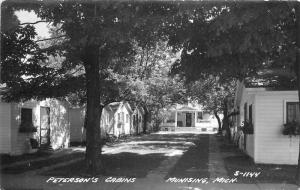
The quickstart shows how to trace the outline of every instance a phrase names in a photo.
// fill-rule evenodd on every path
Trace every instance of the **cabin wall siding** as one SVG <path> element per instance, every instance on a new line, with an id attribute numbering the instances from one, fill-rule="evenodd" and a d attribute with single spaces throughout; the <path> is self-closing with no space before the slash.
<path id="1" fill-rule="evenodd" d="M 246 145 L 244 145 L 244 139 L 243 142 L 239 144 L 239 148 L 245 151 L 248 155 L 254 159 L 255 159 L 256 151 L 255 146 L 256 148 L 256 140 L 255 142 L 256 135 L 255 137 L 256 129 L 256 105 L 256 100 L 255 95 L 248 92 L 244 89 L 243 94 L 242 92 L 243 96 L 241 97 L 241 101 L 239 105 L 240 109 L 240 116 L 238 120 L 238 126 L 242 126 L 243 122 L 246 118 L 244 118 L 244 107 L 245 103 L 247 103 L 247 119 L 249 119 L 249 105 L 252 105 L 252 121 L 254 128 L 254 135 L 247 135 L 247 137 L 244 136 L 243 138 L 246 138 Z"/>
<path id="2" fill-rule="evenodd" d="M 130 114 L 126 107 L 127 106 L 122 105 L 115 113 L 114 115 L 114 119 L 116 122 L 114 124 L 114 135 L 118 136 L 123 134 L 128 135 L 132 132 L 130 132 L 131 126 L 131 121 L 130 123 L 131 113 Z M 124 114 L 124 121 L 120 128 L 118 128 L 119 121 L 118 118 L 118 114 L 123 112 Z M 129 120 L 127 123 L 126 120 L 126 114 L 129 114 Z"/>
<path id="3" fill-rule="evenodd" d="M 266 92 L 261 92 L 256 94 L 257 107 L 256 111 L 257 113 L 255 133 L 256 139 L 256 151 L 255 162 L 259 163 L 290 164 L 297 164 L 298 155 L 299 147 L 299 137 L 290 137 L 282 134 L 283 125 L 285 121 L 284 117 L 285 107 L 285 102 L 286 100 L 298 102 L 298 96 L 296 91 L 268 91 Z"/>
<path id="4" fill-rule="evenodd" d="M 11 123 L 11 142 L 12 144 L 11 155 L 18 155 L 22 154 L 27 153 L 30 151 L 30 143 L 29 139 L 32 138 L 38 138 L 39 130 L 39 115 L 38 102 L 34 101 L 27 101 L 29 102 L 19 103 L 11 103 L 12 107 L 12 111 L 11 114 L 12 118 Z M 28 133 L 21 133 L 20 134 L 19 129 L 21 122 L 21 109 L 24 108 L 28 108 L 32 109 L 32 113 L 33 125 L 37 128 L 38 132 Z"/>
<path id="5" fill-rule="evenodd" d="M 255 150 L 254 146 L 255 148 L 254 136 L 253 134 L 249 134 L 248 136 L 247 134 L 246 141 L 246 153 L 251 157 L 254 159 L 255 159 Z"/>
<path id="6" fill-rule="evenodd" d="M 56 149 L 69 147 L 70 135 L 70 127 L 69 110 L 68 106 L 67 106 L 62 102 L 55 99 L 48 99 L 50 100 L 42 101 L 39 107 L 43 106 L 51 108 L 50 109 L 50 142 L 53 149 Z"/>
<path id="7" fill-rule="evenodd" d="M 11 104 L 9 103 L 0 102 L 0 153 L 6 153 L 4 154 L 10 153 L 11 149 L 11 141 L 10 137 L 11 131 L 10 127 L 11 125 Z"/>
<path id="8" fill-rule="evenodd" d="M 13 155 L 18 155 L 31 152 L 30 138 L 35 138 L 39 143 L 40 127 L 40 112 L 41 106 L 50 107 L 50 142 L 53 149 L 56 149 L 64 147 L 68 147 L 70 135 L 69 112 L 68 106 L 59 101 L 55 99 L 48 99 L 44 101 L 37 101 L 33 100 L 22 103 L 6 103 L 11 108 L 4 111 L 7 116 L 5 122 L 2 122 L 9 128 L 9 132 L 6 133 L 7 137 L 3 138 L 1 136 L 1 141 L 8 141 L 4 145 L 10 142 L 10 150 L 7 149 L 4 151 L 1 150 L 1 153 L 7 153 Z M 37 132 L 25 133 L 20 133 L 19 130 L 21 122 L 21 108 L 28 108 L 32 109 L 32 115 L 33 125 L 37 128 Z M 8 121 L 7 120 L 9 118 L 10 122 L 7 126 Z M 2 109 L 2 104 L 0 109 Z M 9 141 L 6 140 L 9 139 Z"/>
<path id="9" fill-rule="evenodd" d="M 84 119 L 85 115 L 84 112 L 84 108 L 73 108 L 71 109 L 70 110 L 70 142 L 81 142 L 85 141 L 86 138 L 84 126 Z"/>

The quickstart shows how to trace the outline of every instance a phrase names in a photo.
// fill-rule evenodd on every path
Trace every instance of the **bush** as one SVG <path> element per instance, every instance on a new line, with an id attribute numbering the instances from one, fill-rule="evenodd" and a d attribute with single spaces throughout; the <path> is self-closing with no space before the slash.
<path id="1" fill-rule="evenodd" d="M 253 124 L 246 120 L 243 122 L 243 125 L 242 130 L 244 134 L 253 134 L 254 133 L 254 129 Z"/>
<path id="2" fill-rule="evenodd" d="M 300 124 L 298 122 L 294 121 L 290 122 L 289 122 L 283 125 L 284 126 L 283 131 L 282 130 L 283 135 L 288 135 L 290 136 L 295 135 L 293 136 L 299 135 L 300 129 Z"/>
<path id="3" fill-rule="evenodd" d="M 37 128 L 32 125 L 34 124 L 30 123 L 23 123 L 20 125 L 19 132 L 24 133 L 37 132 Z"/>
<path id="4" fill-rule="evenodd" d="M 34 149 L 38 148 L 39 144 L 37 140 L 32 138 L 30 138 L 30 143 L 32 148 Z"/>

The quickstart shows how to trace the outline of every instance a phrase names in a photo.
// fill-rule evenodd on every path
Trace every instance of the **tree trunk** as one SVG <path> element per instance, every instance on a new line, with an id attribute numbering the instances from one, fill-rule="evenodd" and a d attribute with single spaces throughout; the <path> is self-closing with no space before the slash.
<path id="1" fill-rule="evenodd" d="M 148 112 L 145 108 L 144 120 L 143 129 L 143 133 L 146 134 L 147 130 L 148 116 Z"/>
<path id="2" fill-rule="evenodd" d="M 100 139 L 100 119 L 102 110 L 100 106 L 100 92 L 99 83 L 100 79 L 99 68 L 99 52 L 97 46 L 90 46 L 86 48 L 84 58 L 84 62 L 86 73 L 87 102 L 86 117 L 87 121 L 86 122 L 86 162 L 88 171 L 93 174 L 97 173 L 101 168 L 102 170 L 102 165 L 100 159 L 101 152 Z"/>
<path id="3" fill-rule="evenodd" d="M 296 4 L 296 49 L 297 47 L 296 55 L 295 70 L 297 78 L 297 86 L 298 90 L 299 106 L 300 104 L 300 4 L 298 1 Z M 300 145 L 299 143 L 299 147 L 298 164 L 296 177 L 296 181 L 298 185 L 299 187 L 300 185 Z"/>
<path id="4" fill-rule="evenodd" d="M 218 112 L 214 112 L 214 114 L 218 122 L 218 133 L 221 134 L 222 132 L 222 125 L 221 120 L 218 114 L 216 113 Z"/>
<path id="5" fill-rule="evenodd" d="M 223 121 L 223 129 L 227 130 L 226 131 L 226 135 L 230 141 L 231 137 L 229 123 L 228 119 L 229 121 L 228 111 L 227 100 L 225 97 L 224 103 L 224 107 L 223 112 L 224 116 Z"/>

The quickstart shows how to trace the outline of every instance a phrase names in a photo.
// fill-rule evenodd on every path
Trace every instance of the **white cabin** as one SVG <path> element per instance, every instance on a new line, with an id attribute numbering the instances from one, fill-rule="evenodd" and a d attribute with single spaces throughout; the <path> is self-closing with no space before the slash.
<path id="1" fill-rule="evenodd" d="M 218 126 L 217 121 L 212 115 L 207 112 L 206 112 L 198 105 L 194 106 L 190 105 L 176 105 L 168 110 L 169 113 L 165 120 L 161 125 L 161 130 L 164 131 L 187 131 L 208 132 L 217 132 Z"/>
<path id="2" fill-rule="evenodd" d="M 295 136 L 283 135 L 282 131 L 283 129 L 283 125 L 288 122 L 294 120 L 300 121 L 300 117 L 298 95 L 298 91 L 290 91 L 274 90 L 266 88 L 253 88 L 247 87 L 242 83 L 238 83 L 234 102 L 236 110 L 239 110 L 239 115 L 236 116 L 235 121 L 235 132 L 241 134 L 238 139 L 240 148 L 244 150 L 256 163 L 279 164 L 297 164 L 299 149 L 299 136 Z M 254 130 L 253 134 L 248 134 L 244 135 L 237 131 L 237 127 L 242 125 L 243 120 L 246 120 L 252 122 Z"/>
<path id="3" fill-rule="evenodd" d="M 47 99 L 43 101 L 37 101 L 33 100 L 22 103 L 7 103 L 0 100 L 0 153 L 15 155 L 33 152 L 31 140 L 29 139 L 34 139 L 38 144 L 38 148 L 43 147 L 51 147 L 51 149 L 57 149 L 67 147 L 69 146 L 70 132 L 69 112 L 69 108 L 67 104 L 55 99 Z"/>
<path id="4" fill-rule="evenodd" d="M 115 102 L 108 105 L 109 106 L 111 111 L 107 113 L 112 117 L 112 119 L 109 125 L 110 125 L 108 133 L 116 136 L 129 135 L 131 134 L 132 122 L 132 110 L 128 102 Z"/>

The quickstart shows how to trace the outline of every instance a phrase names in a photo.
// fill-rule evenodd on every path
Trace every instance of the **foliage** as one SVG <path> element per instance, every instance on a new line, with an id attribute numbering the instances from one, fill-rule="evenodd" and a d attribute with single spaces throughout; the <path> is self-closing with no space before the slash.
<path id="1" fill-rule="evenodd" d="M 243 3 L 227 2 L 217 4 L 210 10 L 216 14 L 211 14 L 200 9 L 195 11 L 192 15 L 180 17 L 184 20 L 175 25 L 180 25 L 181 30 L 172 31 L 170 44 L 176 47 L 181 43 L 183 48 L 181 58 L 173 67 L 173 72 L 180 73 L 190 82 L 199 78 L 206 78 L 207 74 L 217 75 L 223 79 L 234 78 L 241 80 L 247 77 L 263 77 L 264 71 L 269 70 L 276 70 L 279 72 L 273 74 L 272 79 L 276 79 L 276 76 L 289 76 L 289 81 L 293 80 L 291 69 L 295 60 L 295 40 L 296 32 L 295 23 L 294 4 L 285 2 L 247 2 Z M 206 16 L 196 17 L 193 15 L 200 15 L 210 14 L 209 20 Z M 171 39 L 178 39 L 177 35 L 181 41 Z"/>
<path id="2" fill-rule="evenodd" d="M 215 77 L 211 75 L 211 76 L 206 79 L 200 80 L 200 79 L 194 82 L 191 82 L 188 88 L 188 92 L 190 96 L 191 97 L 202 103 L 204 107 L 204 109 L 210 112 L 215 113 L 222 113 L 224 108 L 224 99 L 228 97 L 232 97 L 234 95 L 235 89 L 235 80 L 223 82 L 217 77 Z"/>
<path id="3" fill-rule="evenodd" d="M 24 46 L 35 52 L 32 56 L 41 55 L 44 57 L 31 57 L 36 70 L 29 70 L 22 74 L 22 69 L 12 71 L 5 67 L 3 71 L 16 74 L 13 79 L 6 77 L 5 80 L 8 86 L 8 90 L 4 96 L 9 100 L 24 100 L 32 98 L 43 98 L 47 97 L 66 98 L 72 102 L 76 102 L 76 99 L 80 98 L 80 102 L 86 102 L 87 106 L 87 115 L 86 119 L 87 133 L 87 147 L 86 156 L 88 168 L 94 171 L 98 169 L 98 161 L 99 142 L 100 132 L 99 128 L 101 111 L 105 105 L 113 101 L 126 98 L 131 94 L 131 88 L 126 88 L 126 84 L 131 81 L 128 75 L 128 71 L 127 67 L 135 63 L 135 45 L 145 48 L 153 47 L 158 38 L 162 38 L 158 33 L 157 28 L 165 17 L 172 13 L 174 4 L 165 5 L 164 3 L 116 2 L 97 2 L 93 3 L 75 2 L 61 2 L 48 4 L 39 2 L 33 2 L 30 6 L 24 5 L 27 9 L 33 9 L 37 15 L 46 22 L 51 23 L 52 27 L 52 41 L 41 50 L 36 42 L 41 40 L 32 40 L 35 36 L 34 30 L 30 30 L 28 44 L 32 43 L 34 46 Z M 23 9 L 19 5 L 7 3 L 7 9 Z M 16 41 L 20 41 L 20 35 L 13 31 L 8 32 L 16 37 Z M 20 67 L 30 65 L 28 61 L 24 62 L 18 61 Z M 19 52 L 18 59 L 28 55 L 28 52 Z M 12 42 L 12 47 L 18 46 L 12 39 L 8 39 L 8 45 Z M 4 59 L 11 57 L 7 56 L 1 59 L 5 60 L 8 66 L 12 64 Z M 58 56 L 62 58 L 54 64 L 53 63 Z M 13 48 L 8 48 L 9 53 L 13 52 Z M 45 60 L 50 54 L 49 63 Z M 27 27 L 33 29 L 32 25 Z"/>
<path id="4" fill-rule="evenodd" d="M 184 102 L 186 98 L 186 89 L 184 83 L 176 76 L 171 77 L 169 75 L 172 63 L 178 57 L 178 53 L 171 51 L 171 48 L 167 47 L 167 43 L 162 40 L 158 40 L 152 47 L 148 46 L 143 48 L 138 46 L 137 45 L 135 49 L 137 53 L 134 65 L 128 69 L 128 75 L 129 75 L 126 86 L 130 91 L 129 95 L 124 98 L 132 101 L 138 102 L 143 105 L 146 105 L 151 114 L 153 124 L 157 130 L 159 125 L 163 120 L 165 114 L 163 109 L 167 107 L 176 103 Z"/>
<path id="5" fill-rule="evenodd" d="M 253 134 L 254 132 L 254 128 L 252 123 L 247 120 L 246 120 L 242 122 L 242 128 L 241 128 L 244 134 Z"/>
<path id="6" fill-rule="evenodd" d="M 283 129 L 282 131 L 283 135 L 288 135 L 290 136 L 295 135 L 299 135 L 300 133 L 300 124 L 298 122 L 294 121 L 290 122 L 289 122 L 283 125 Z"/>

